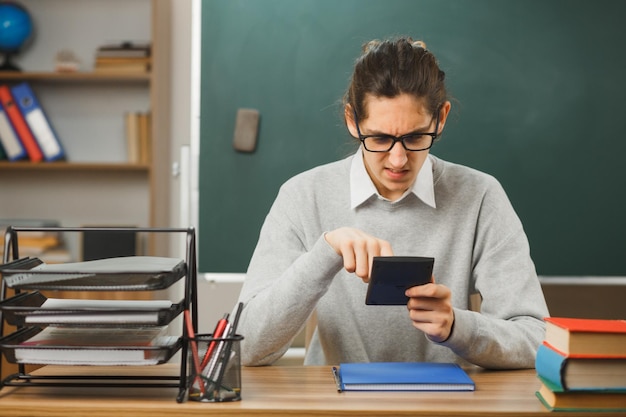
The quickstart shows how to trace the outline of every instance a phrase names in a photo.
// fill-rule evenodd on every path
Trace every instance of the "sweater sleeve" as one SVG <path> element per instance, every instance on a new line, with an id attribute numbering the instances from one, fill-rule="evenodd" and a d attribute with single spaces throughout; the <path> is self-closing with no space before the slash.
<path id="1" fill-rule="evenodd" d="M 548 311 L 540 284 L 530 254 L 529 244 L 521 223 L 499 183 L 495 181 L 487 191 L 482 202 L 477 224 L 475 251 L 473 255 L 472 282 L 475 289 L 482 297 L 480 313 L 455 308 L 455 322 L 452 336 L 443 343 L 458 355 L 475 364 L 487 368 L 533 368 L 537 350 L 545 335 L 544 317 L 548 316 Z"/>
<path id="2" fill-rule="evenodd" d="M 283 187 L 266 218 L 261 230 L 260 236 L 249 266 L 240 296 L 244 306 L 239 324 L 240 333 L 245 335 L 242 345 L 242 364 L 248 366 L 269 365 L 281 357 L 286 351 L 295 337 L 305 325 L 307 320 L 314 310 L 319 299 L 326 293 L 334 275 L 342 268 L 341 258 L 327 243 L 321 234 L 313 244 L 307 245 L 300 226 L 299 214 L 288 191 Z"/>

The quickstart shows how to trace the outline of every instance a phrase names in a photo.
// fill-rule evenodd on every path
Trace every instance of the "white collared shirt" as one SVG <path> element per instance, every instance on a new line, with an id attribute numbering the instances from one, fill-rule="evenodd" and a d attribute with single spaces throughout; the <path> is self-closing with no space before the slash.
<path id="1" fill-rule="evenodd" d="M 379 198 L 385 199 L 378 192 L 365 167 L 362 154 L 363 150 L 360 146 L 352 161 L 350 176 L 351 204 L 352 209 L 356 208 L 375 193 Z M 413 184 L 397 201 L 404 199 L 408 194 L 413 193 L 423 202 L 431 207 L 436 208 L 432 168 L 432 162 L 429 154 L 424 162 Z"/>

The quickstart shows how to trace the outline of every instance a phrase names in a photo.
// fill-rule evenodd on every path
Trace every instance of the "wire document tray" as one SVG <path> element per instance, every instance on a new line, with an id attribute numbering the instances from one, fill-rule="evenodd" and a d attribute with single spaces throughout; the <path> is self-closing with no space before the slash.
<path id="1" fill-rule="evenodd" d="M 177 336 L 168 335 L 167 330 L 172 321 L 186 311 L 190 314 L 193 331 L 197 333 L 197 267 L 195 249 L 195 230 L 190 228 L 83 227 L 79 228 L 49 227 L 8 227 L 5 234 L 3 263 L 0 267 L 2 282 L 0 289 L 0 334 L 4 336 L 4 323 L 17 327 L 16 331 L 0 338 L 0 350 L 9 363 L 18 363 L 18 373 L 5 377 L 0 386 L 17 386 L 110 387 L 117 386 L 178 388 L 177 402 L 185 401 L 188 384 L 186 359 L 188 330 L 184 325 Z M 186 259 L 145 256 L 128 256 L 61 264 L 46 264 L 39 259 L 19 256 L 18 233 L 39 232 L 98 232 L 177 233 L 186 235 Z M 43 290 L 92 292 L 97 291 L 131 292 L 136 291 L 152 291 L 166 289 L 183 279 L 184 297 L 176 303 L 170 300 L 112 300 L 59 298 L 49 297 L 39 292 Z M 111 375 L 96 375 L 98 366 L 159 365 L 167 362 L 181 350 L 180 371 L 178 376 L 149 374 L 145 376 Z M 48 375 L 34 376 L 25 372 L 25 364 L 52 365 L 94 365 L 94 375 Z M 6 297 L 9 289 L 15 293 L 12 297 Z"/>

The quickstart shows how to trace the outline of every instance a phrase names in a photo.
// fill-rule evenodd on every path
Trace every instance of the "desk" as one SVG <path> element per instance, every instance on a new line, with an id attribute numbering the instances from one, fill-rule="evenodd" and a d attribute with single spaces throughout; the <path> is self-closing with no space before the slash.
<path id="1" fill-rule="evenodd" d="M 287 367 L 242 368 L 242 401 L 231 403 L 176 403 L 177 388 L 161 388 L 140 389 L 116 388 L 4 387 L 0 392 L 0 416 L 82 416 L 97 417 L 112 416 L 119 417 L 126 416 L 167 417 L 195 415 L 246 416 L 423 416 L 510 416 L 561 415 L 548 412 L 533 394 L 539 385 L 534 370 L 506 371 L 478 371 L 469 373 L 476 383 L 476 392 L 337 392 L 330 367 Z M 120 374 L 120 368 L 90 367 L 54 367 L 48 366 L 34 372 L 55 374 L 100 373 Z M 153 372 L 175 375 L 179 366 L 166 364 L 160 366 L 139 368 L 140 373 Z M 136 373 L 138 368 L 126 367 L 123 372 Z M 605 417 L 619 413 L 597 413 Z M 588 417 L 594 413 L 584 413 Z"/>

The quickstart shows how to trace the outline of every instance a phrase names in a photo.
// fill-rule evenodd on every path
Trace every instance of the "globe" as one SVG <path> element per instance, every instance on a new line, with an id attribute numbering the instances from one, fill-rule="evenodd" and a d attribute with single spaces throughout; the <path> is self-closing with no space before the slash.
<path id="1" fill-rule="evenodd" d="M 0 70 L 20 71 L 20 68 L 10 62 L 12 56 L 22 51 L 33 35 L 33 25 L 31 17 L 27 10 L 23 7 L 14 2 L 9 2 L 5 1 L 0 3 L 0 52 L 4 57 L 4 63 L 0 66 Z"/>

